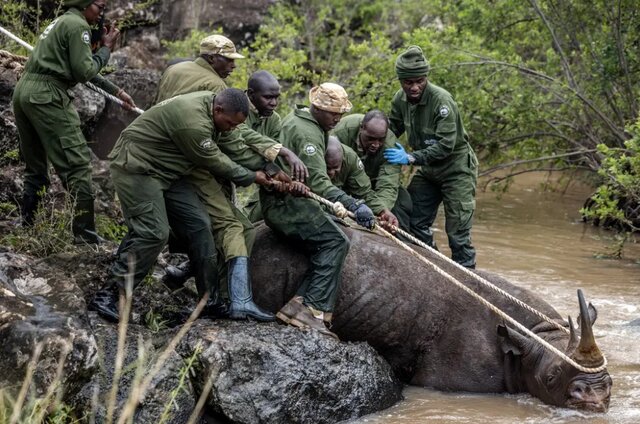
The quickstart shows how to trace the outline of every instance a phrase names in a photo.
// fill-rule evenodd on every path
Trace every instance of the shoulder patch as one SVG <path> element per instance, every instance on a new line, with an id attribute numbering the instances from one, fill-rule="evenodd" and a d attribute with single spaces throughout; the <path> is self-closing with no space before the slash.
<path id="1" fill-rule="evenodd" d="M 40 36 L 40 39 L 44 40 L 49 34 L 53 29 L 57 23 L 60 18 L 57 18 L 49 24 Z"/>
<path id="2" fill-rule="evenodd" d="M 357 165 L 360 170 L 364 170 L 364 166 L 363 162 L 359 159 L 358 160 Z"/>
<path id="3" fill-rule="evenodd" d="M 207 150 L 211 150 L 212 149 L 214 144 L 211 138 L 209 138 L 200 142 L 200 147 L 203 149 Z"/>
<path id="4" fill-rule="evenodd" d="M 91 41 L 90 35 L 88 31 L 84 31 L 82 34 L 82 39 L 84 43 L 89 44 L 90 44 L 90 39 Z"/>
<path id="5" fill-rule="evenodd" d="M 303 151 L 308 155 L 311 156 L 315 154 L 317 150 L 315 146 L 312 144 L 308 144 L 304 147 Z"/>
<path id="6" fill-rule="evenodd" d="M 439 109 L 439 115 L 442 117 L 446 117 L 448 116 L 450 112 L 448 106 L 444 105 L 442 105 Z"/>

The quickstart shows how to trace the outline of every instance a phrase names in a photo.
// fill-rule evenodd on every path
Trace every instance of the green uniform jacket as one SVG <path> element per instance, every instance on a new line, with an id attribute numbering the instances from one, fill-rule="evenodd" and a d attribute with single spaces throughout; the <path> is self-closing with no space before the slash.
<path id="1" fill-rule="evenodd" d="M 334 185 L 327 174 L 325 156 L 328 133 L 323 130 L 311 114 L 308 107 L 298 106 L 283 119 L 280 140 L 283 145 L 291 150 L 304 162 L 308 169 L 309 177 L 306 182 L 307 186 L 315 193 L 332 201 L 340 201 L 347 209 L 355 202 L 353 198 Z M 280 168 L 289 170 L 288 165 L 279 159 Z"/>
<path id="2" fill-rule="evenodd" d="M 157 103 L 178 95 L 206 90 L 217 94 L 228 86 L 205 59 L 199 57 L 192 61 L 182 62 L 169 67 L 163 74 L 160 81 L 155 101 Z M 279 152 L 281 145 L 271 138 L 267 137 L 253 130 L 246 123 L 240 125 L 236 130 L 223 135 L 220 141 L 221 149 L 228 154 L 233 154 L 232 150 L 227 150 L 225 146 L 231 143 L 230 137 L 237 139 L 239 135 L 243 143 L 269 161 L 273 161 Z"/>
<path id="3" fill-rule="evenodd" d="M 255 179 L 255 173 L 233 162 L 218 148 L 217 143 L 221 134 L 216 129 L 211 116 L 212 105 L 215 97 L 210 91 L 192 93 L 172 98 L 157 105 L 146 111 L 124 130 L 109 156 L 112 166 L 117 166 L 130 173 L 153 175 L 169 183 L 189 173 L 197 167 L 205 168 L 214 175 L 228 179 L 240 185 L 250 185 Z"/>
<path id="4" fill-rule="evenodd" d="M 265 117 L 260 116 L 254 105 L 250 102 L 250 112 L 245 123 L 250 129 L 274 140 L 279 140 L 282 124 L 282 120 L 279 114 L 274 111 L 272 115 Z"/>
<path id="5" fill-rule="evenodd" d="M 456 103 L 447 91 L 429 82 L 425 88 L 418 104 L 409 103 L 403 90 L 399 90 L 393 98 L 390 118 L 390 128 L 398 138 L 406 131 L 408 141 L 413 150 L 412 154 L 416 160 L 415 165 L 434 165 L 439 164 L 452 157 L 466 156 L 471 149 Z"/>
<path id="6" fill-rule="evenodd" d="M 397 139 L 392 132 L 388 129 L 384 145 L 375 156 L 369 156 L 362 148 L 359 141 L 359 133 L 364 114 L 352 114 L 341 119 L 332 133 L 337 136 L 342 143 L 348 146 L 355 151 L 361 160 L 364 166 L 364 171 L 369 178 L 373 189 L 377 195 L 378 200 L 383 203 L 385 209 L 391 210 L 395 205 L 398 194 L 398 188 L 400 184 L 401 167 L 390 164 L 384 159 L 384 149 L 389 148 L 395 148 L 395 144 Z M 373 209 L 372 205 L 368 204 Z M 374 213 L 379 213 L 374 210 Z"/>
<path id="7" fill-rule="evenodd" d="M 115 94 L 120 90 L 117 86 L 97 74 L 108 62 L 110 55 L 110 50 L 106 47 L 102 47 L 93 55 L 90 46 L 91 37 L 89 24 L 79 10 L 71 8 L 53 21 L 49 25 L 38 38 L 36 45 L 25 66 L 25 73 L 46 75 L 57 81 L 65 88 L 70 88 L 76 84 L 90 81 L 111 94 Z"/>
<path id="8" fill-rule="evenodd" d="M 372 190 L 371 182 L 365 171 L 365 166 L 354 150 L 348 146 L 342 144 L 343 156 L 342 164 L 340 172 L 336 174 L 332 180 L 333 184 L 347 193 L 352 196 L 364 200 L 376 216 L 385 209 L 390 209 L 379 198 L 374 190 Z"/>

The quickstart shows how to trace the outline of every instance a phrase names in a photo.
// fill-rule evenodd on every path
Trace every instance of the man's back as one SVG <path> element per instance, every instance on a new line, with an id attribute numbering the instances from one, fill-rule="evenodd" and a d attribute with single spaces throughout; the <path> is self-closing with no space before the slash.
<path id="1" fill-rule="evenodd" d="M 158 88 L 158 92 L 156 96 L 155 104 L 177 95 L 189 93 L 197 91 L 212 91 L 216 94 L 228 87 L 226 83 L 204 59 L 200 57 L 193 61 L 181 62 L 167 68 L 161 78 Z"/>

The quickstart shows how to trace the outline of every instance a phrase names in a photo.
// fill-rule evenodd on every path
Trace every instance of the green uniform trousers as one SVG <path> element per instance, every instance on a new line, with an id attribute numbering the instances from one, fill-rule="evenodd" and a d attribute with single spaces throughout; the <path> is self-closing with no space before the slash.
<path id="1" fill-rule="evenodd" d="M 310 265 L 297 292 L 304 299 L 304 303 L 324 312 L 332 312 L 335 306 L 342 269 L 350 244 L 349 240 L 332 219 L 324 213 L 319 204 L 310 199 L 270 194 L 261 189 L 260 197 L 265 223 L 277 234 L 299 246 L 309 255 Z"/>
<path id="2" fill-rule="evenodd" d="M 475 250 L 471 243 L 471 234 L 472 220 L 475 208 L 475 196 L 477 176 L 477 160 L 473 152 L 469 151 L 454 156 L 440 163 L 424 166 L 415 174 L 408 188 L 413 204 L 413 211 L 410 222 L 411 231 L 417 238 L 430 245 L 435 247 L 431 227 L 436 217 L 440 203 L 444 203 L 445 221 L 445 227 L 453 260 L 461 265 L 469 267 L 475 266 Z"/>
<path id="3" fill-rule="evenodd" d="M 195 188 L 184 179 L 179 180 L 170 185 L 152 176 L 124 172 L 120 168 L 112 166 L 111 173 L 128 228 L 128 233 L 121 243 L 111 269 L 112 281 L 124 288 L 124 277 L 128 270 L 128 257 L 131 253 L 135 259 L 134 287 L 144 278 L 155 263 L 158 255 L 167 243 L 171 231 L 181 251 L 187 253 L 196 270 L 196 284 L 200 297 L 208 292 L 215 298 L 217 286 L 216 251 L 208 215 L 197 194 Z"/>
<path id="4" fill-rule="evenodd" d="M 196 188 L 197 192 L 209 215 L 216 244 L 223 253 L 225 262 L 235 257 L 249 256 L 255 240 L 256 230 L 248 219 L 231 201 L 227 195 L 223 186 L 206 170 L 198 169 L 185 178 Z"/>
<path id="5" fill-rule="evenodd" d="M 413 212 L 413 203 L 410 195 L 406 188 L 399 186 L 398 189 L 398 195 L 395 203 L 391 211 L 395 215 L 399 222 L 399 227 L 404 230 L 408 232 L 410 231 L 410 222 L 411 216 Z"/>
<path id="6" fill-rule="evenodd" d="M 223 298 L 228 298 L 227 272 L 228 274 L 227 262 L 236 257 L 249 257 L 255 241 L 256 233 L 255 228 L 246 216 L 232 203 L 225 187 L 207 171 L 202 169 L 197 169 L 186 178 L 196 189 L 199 197 L 209 215 L 210 223 L 218 253 L 218 272 L 219 292 Z"/>
<path id="7" fill-rule="evenodd" d="M 20 150 L 25 163 L 25 174 L 24 193 L 25 199 L 36 199 L 40 191 L 47 188 L 50 184 L 48 168 L 50 162 L 60 178 L 63 185 L 72 195 L 76 204 L 76 214 L 73 225 L 74 234 L 81 236 L 85 230 L 95 231 L 93 220 L 93 203 L 94 197 L 91 182 L 90 151 L 80 127 L 80 120 L 66 91 L 68 85 L 47 75 L 25 73 L 16 86 L 13 96 L 13 107 L 20 140 Z M 89 215 L 82 219 L 77 218 L 84 214 Z M 35 209 L 35 201 L 31 206 Z"/>

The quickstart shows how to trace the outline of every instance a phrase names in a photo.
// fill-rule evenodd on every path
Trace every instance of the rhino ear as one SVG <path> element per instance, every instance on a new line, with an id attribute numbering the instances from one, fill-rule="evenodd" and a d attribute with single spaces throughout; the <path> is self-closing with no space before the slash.
<path id="1" fill-rule="evenodd" d="M 520 333 L 513 329 L 505 325 L 498 325 L 497 330 L 498 335 L 502 337 L 501 346 L 502 351 L 504 354 L 511 353 L 514 355 L 521 355 L 529 349 L 527 348 L 531 345 L 531 341 Z"/>

